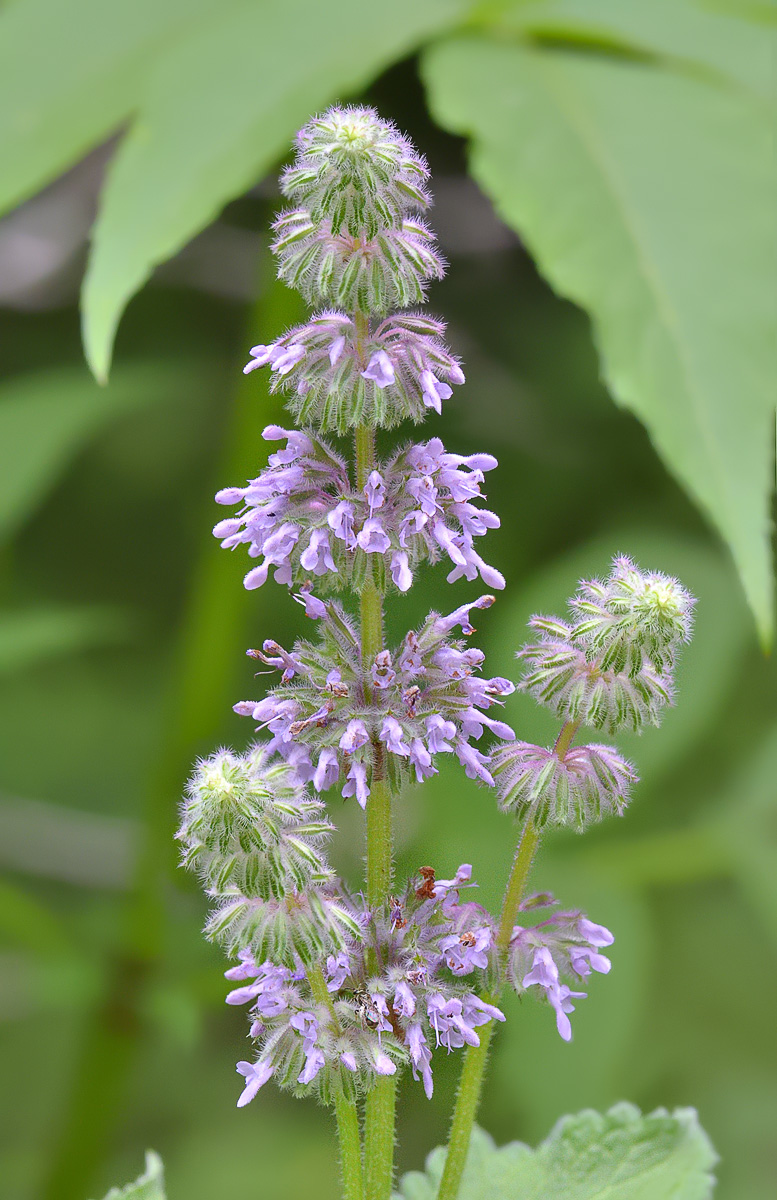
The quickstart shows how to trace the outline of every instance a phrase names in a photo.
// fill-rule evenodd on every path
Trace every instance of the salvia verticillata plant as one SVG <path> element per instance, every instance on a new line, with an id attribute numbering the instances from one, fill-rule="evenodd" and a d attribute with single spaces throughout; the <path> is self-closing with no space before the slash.
<path id="1" fill-rule="evenodd" d="M 184 801 L 179 835 L 185 864 L 198 872 L 212 904 L 205 931 L 235 960 L 227 1003 L 247 1006 L 253 1054 L 238 1063 L 244 1106 L 270 1081 L 299 1095 L 315 1094 L 335 1110 L 345 1200 L 389 1200 L 393 1179 L 395 1088 L 401 1073 L 415 1077 L 431 1097 L 437 1056 L 462 1051 L 462 1077 L 438 1196 L 452 1200 L 458 1189 L 483 1081 L 485 1060 L 504 988 L 530 994 L 548 1006 L 563 1040 L 572 1038 L 571 1017 L 592 972 L 609 973 L 612 933 L 576 909 L 563 908 L 547 893 L 526 895 L 529 871 L 542 829 L 555 825 L 579 829 L 626 809 L 637 773 L 612 745 L 574 741 L 586 725 L 602 736 L 657 723 L 673 698 L 676 655 L 690 636 L 693 599 L 675 580 L 616 557 L 607 579 L 581 583 L 566 618 L 532 617 L 535 639 L 518 654 L 524 672 L 519 686 L 557 714 L 561 729 L 553 746 L 528 745 L 495 713 L 516 685 L 484 670 L 484 654 L 470 643 L 473 615 L 495 602 L 489 591 L 452 610 L 445 603 L 393 644 L 384 637 L 384 600 L 409 589 L 419 568 L 444 559 L 450 582 L 462 579 L 500 590 L 506 581 L 475 549 L 500 519 L 483 505 L 483 479 L 498 463 L 489 453 L 450 454 L 438 437 L 393 446 L 378 458 L 375 431 L 436 415 L 465 375 L 444 341 L 444 323 L 416 309 L 445 266 L 422 214 L 431 204 L 428 166 L 405 137 L 370 108 L 337 108 L 305 125 L 280 185 L 291 206 L 276 219 L 274 248 L 280 277 L 301 292 L 316 313 L 271 344 L 254 346 L 246 372 L 268 366 L 300 429 L 266 428 L 263 438 L 278 445 L 254 480 L 218 492 L 218 503 L 237 509 L 213 529 L 225 548 L 247 547 L 246 589 L 273 581 L 288 587 L 311 621 L 311 636 L 286 649 L 271 639 L 247 652 L 277 677 L 266 695 L 234 705 L 253 722 L 260 739 L 243 755 L 221 750 L 197 764 Z M 426 864 L 401 884 L 393 879 L 392 802 L 405 786 L 435 775 L 441 755 L 458 760 L 469 779 L 493 791 L 498 804 L 517 818 L 521 832 L 502 910 L 496 917 L 480 906 L 468 863 L 445 880 Z M 326 855 L 333 829 L 321 797 L 333 793 L 354 801 L 366 812 L 366 879 L 354 888 L 334 874 Z"/>

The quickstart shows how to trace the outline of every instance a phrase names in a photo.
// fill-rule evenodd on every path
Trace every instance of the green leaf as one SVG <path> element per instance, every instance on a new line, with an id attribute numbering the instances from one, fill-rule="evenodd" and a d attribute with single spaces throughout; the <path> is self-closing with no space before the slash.
<path id="1" fill-rule="evenodd" d="M 621 1102 L 603 1116 L 591 1110 L 561 1119 L 544 1142 L 535 1150 L 516 1142 L 498 1149 L 487 1133 L 474 1131 L 459 1200 L 579 1200 L 708 1200 L 715 1182 L 710 1170 L 718 1159 L 693 1109 L 679 1109 L 670 1115 L 664 1108 L 644 1117 L 635 1106 Z M 408 1173 L 401 1182 L 398 1200 L 434 1200 L 445 1159 L 445 1149 L 438 1148 L 427 1158 L 426 1173 Z"/>
<path id="2" fill-rule="evenodd" d="M 146 1168 L 144 1174 L 122 1188 L 113 1188 L 107 1194 L 103 1200 L 165 1200 L 163 1165 L 161 1158 L 154 1151 L 146 1151 Z"/>
<path id="3" fill-rule="evenodd" d="M 721 11 L 706 10 L 693 0 L 651 0 L 650 4 L 625 3 L 621 0 L 519 0 L 499 13 L 492 25 L 501 32 L 525 34 L 543 38 L 587 42 L 607 47 L 666 58 L 678 66 L 702 71 L 729 81 L 771 103 L 774 92 L 774 40 L 757 21 Z M 777 9 L 772 9 L 772 20 L 777 23 Z"/>
<path id="4" fill-rule="evenodd" d="M 188 31 L 210 12 L 222 10 L 229 0 L 104 0 L 25 0 L 0 12 L 0 160 L 4 164 L 0 181 L 0 213 L 8 210 L 51 181 L 86 152 L 115 131 L 137 105 L 142 86 L 156 55 L 182 27 Z"/>
<path id="5" fill-rule="evenodd" d="M 90 439 L 121 415 L 135 411 L 172 393 L 198 384 L 195 370 L 168 363 L 147 363 L 125 368 L 107 389 L 99 387 L 83 369 L 69 368 L 30 373 L 10 379 L 0 387 L 0 540 L 6 539 L 33 514 L 74 457 Z"/>
<path id="6" fill-rule="evenodd" d="M 423 64 L 433 112 L 446 129 L 472 137 L 471 171 L 505 218 L 521 235 L 554 288 L 589 311 L 601 354 L 603 374 L 615 398 L 642 419 L 663 459 L 718 528 L 730 546 L 763 639 L 768 640 L 772 627 L 772 586 L 768 505 L 772 486 L 775 318 L 773 197 L 777 185 L 769 124 L 758 105 L 740 92 L 661 67 L 535 46 L 507 45 L 468 36 L 431 48 Z"/>
<path id="7" fill-rule="evenodd" d="M 110 169 L 95 230 L 92 253 L 84 288 L 84 336 L 87 358 L 98 379 L 106 378 L 116 327 L 126 303 L 149 276 L 154 266 L 173 254 L 218 214 L 224 204 L 256 182 L 287 150 L 297 128 L 314 112 L 334 99 L 360 90 L 384 67 L 414 50 L 424 39 L 455 22 L 467 8 L 463 0 L 394 0 L 390 21 L 380 6 L 363 4 L 363 0 L 341 0 L 325 5 L 303 0 L 287 0 L 283 5 L 266 2 L 245 5 L 177 46 L 152 72 L 137 122 L 123 142 Z"/>
<path id="8" fill-rule="evenodd" d="M 97 646 L 114 644 L 125 639 L 131 627 L 129 614 L 117 608 L 92 606 L 88 607 L 44 607 L 17 612 L 0 612 L 0 677 L 17 670 L 24 669 L 57 656 Z"/>

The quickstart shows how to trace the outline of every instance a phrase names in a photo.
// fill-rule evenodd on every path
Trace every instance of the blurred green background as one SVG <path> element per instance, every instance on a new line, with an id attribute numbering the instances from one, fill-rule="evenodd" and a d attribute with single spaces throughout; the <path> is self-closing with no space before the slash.
<path id="1" fill-rule="evenodd" d="M 241 376 L 249 345 L 269 339 L 301 315 L 296 297 L 273 281 L 265 231 L 279 202 L 274 169 L 157 272 L 132 303 L 120 329 L 110 384 L 97 387 L 82 360 L 77 294 L 96 197 L 115 142 L 91 150 L 79 163 L 0 222 L 0 588 L 0 1194 L 4 1200 L 86 1200 L 139 1173 L 143 1149 L 152 1145 L 165 1159 L 170 1200 L 209 1200 L 226 1195 L 335 1200 L 337 1185 L 333 1134 L 327 1112 L 267 1088 L 241 1112 L 233 1063 L 246 1052 L 244 1012 L 225 1008 L 222 954 L 200 938 L 204 899 L 175 864 L 176 806 L 191 760 L 220 744 L 245 745 L 252 727 L 231 713 L 232 702 L 257 691 L 244 650 L 268 636 L 288 645 L 305 619 L 282 588 L 243 593 L 244 557 L 222 553 L 208 531 L 219 515 L 211 498 L 217 487 L 240 483 L 266 461 L 259 430 L 285 415 L 258 375 Z M 643 777 L 628 815 L 581 838 L 557 834 L 546 839 L 533 880 L 614 930 L 613 970 L 577 1008 L 572 1045 L 561 1043 L 547 1009 L 507 1001 L 509 1021 L 499 1033 L 482 1123 L 499 1140 L 539 1140 L 562 1113 L 629 1099 L 643 1107 L 695 1105 L 721 1156 L 719 1200 L 772 1200 L 777 1176 L 777 1031 L 774 1020 L 777 936 L 777 668 L 763 652 L 729 551 L 668 472 L 637 417 L 614 404 L 603 383 L 588 316 L 545 284 L 532 256 L 467 173 L 466 146 L 430 118 L 415 57 L 396 62 L 361 93 L 405 129 L 429 157 L 437 200 L 432 218 L 451 270 L 430 296 L 467 368 L 468 383 L 424 429 L 458 452 L 495 451 L 501 466 L 488 480 L 489 505 L 503 517 L 485 556 L 507 575 L 508 589 L 479 625 L 490 672 L 516 676 L 515 654 L 532 611 L 559 611 L 579 576 L 601 572 L 618 551 L 678 577 L 699 596 L 697 632 L 679 668 L 679 702 L 659 730 L 619 741 Z M 512 850 L 513 828 L 489 795 L 451 767 L 397 804 L 399 873 L 431 861 L 444 876 L 471 860 L 484 903 L 498 905 Z M 437 1065 L 434 1100 L 406 1080 L 399 1105 L 400 1168 L 416 1167 L 445 1134 L 458 1062 Z M 452 608 L 472 594 L 472 586 L 447 586 L 441 566 L 391 606 L 390 625 L 400 634 L 433 607 Z M 337 865 L 354 885 L 361 871 L 362 813 L 332 798 Z M 505 714 L 525 740 L 553 739 L 554 718 L 515 695 Z M 36 5 L 17 0 L 1 18 Z"/>

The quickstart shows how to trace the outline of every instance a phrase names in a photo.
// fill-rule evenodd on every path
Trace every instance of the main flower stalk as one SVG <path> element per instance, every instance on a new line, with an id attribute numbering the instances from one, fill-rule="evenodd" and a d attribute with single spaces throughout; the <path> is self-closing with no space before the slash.
<path id="1" fill-rule="evenodd" d="M 524 688 L 558 712 L 565 724 L 552 748 L 524 744 L 494 712 L 515 689 L 511 680 L 483 674 L 484 654 L 470 643 L 474 614 L 489 609 L 506 580 L 478 553 L 479 540 L 500 524 L 480 488 L 497 461 L 490 453 L 451 454 L 438 436 L 378 452 L 375 433 L 440 413 L 465 374 L 444 341 L 445 324 L 422 311 L 427 283 L 445 274 L 433 233 L 420 215 L 431 203 L 428 166 L 399 131 L 370 108 L 334 108 L 304 126 L 280 185 L 290 204 L 274 224 L 278 274 L 317 310 L 270 345 L 255 345 L 245 373 L 267 366 L 300 428 L 266 427 L 262 438 L 277 445 L 254 480 L 219 491 L 216 502 L 238 509 L 213 529 L 225 549 L 245 547 L 252 564 L 243 581 L 249 591 L 273 581 L 290 589 L 315 631 L 288 649 L 269 637 L 247 654 L 277 676 L 265 695 L 233 706 L 256 726 L 258 740 L 241 755 L 222 749 L 197 764 L 184 801 L 180 831 L 184 864 L 199 873 L 211 904 L 205 932 L 233 957 L 227 1003 L 248 1006 L 253 1056 L 236 1064 L 244 1085 L 237 1106 L 246 1106 L 270 1080 L 300 1096 L 315 1095 L 335 1111 L 345 1200 L 389 1200 L 392 1191 L 396 1088 L 401 1071 L 409 1071 L 431 1098 L 435 1054 L 466 1050 L 441 1198 L 453 1200 L 461 1178 L 495 1022 L 505 1019 L 495 1000 L 506 985 L 551 1007 L 560 1036 L 568 1041 L 579 981 L 610 969 L 611 932 L 546 895 L 526 896 L 526 881 L 542 829 L 554 824 L 579 828 L 625 808 L 636 773 L 612 746 L 571 744 L 582 723 L 610 731 L 658 721 L 662 706 L 671 701 L 674 652 L 689 635 L 690 599 L 675 582 L 617 558 L 607 581 L 584 583 L 572 603 L 573 619 L 533 618 L 540 639 L 523 650 Z M 496 790 L 502 808 L 517 815 L 523 830 L 499 920 L 471 898 L 472 867 L 463 863 L 448 880 L 426 865 L 398 884 L 393 880 L 392 801 L 434 775 L 442 755 L 458 760 L 470 780 Z M 443 615 L 437 610 L 393 645 L 384 633 L 384 601 L 408 592 L 420 568 L 445 561 L 448 582 L 481 580 L 488 590 Z M 365 811 L 366 879 L 355 889 L 334 873 L 326 851 L 334 831 L 322 797 L 334 788 Z"/>

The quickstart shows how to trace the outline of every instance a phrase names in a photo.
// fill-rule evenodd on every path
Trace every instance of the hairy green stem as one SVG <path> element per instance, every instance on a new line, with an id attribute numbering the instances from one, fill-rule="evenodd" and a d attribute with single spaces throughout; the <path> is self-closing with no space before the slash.
<path id="1" fill-rule="evenodd" d="M 332 1098 L 337 1129 L 343 1190 L 343 1200 L 363 1200 L 363 1179 L 361 1139 L 357 1106 L 341 1092 L 336 1092 Z M 332 997 L 328 990 L 320 964 L 306 968 L 313 997 L 328 1009 L 335 1029 L 339 1032 L 340 1028 Z"/>
<path id="2" fill-rule="evenodd" d="M 384 746 L 376 739 L 373 743 L 373 770 L 366 812 L 367 841 L 366 893 L 369 906 L 380 906 L 386 902 L 391 886 L 393 864 L 391 790 L 385 775 Z M 368 1094 L 365 1105 L 365 1200 L 390 1200 L 393 1177 L 394 1137 L 396 1101 L 396 1085 L 394 1077 L 381 1076 Z M 372 577 L 368 574 L 360 599 L 362 663 L 366 673 L 369 665 L 384 647 L 383 598 Z M 355 435 L 357 486 L 362 489 L 375 465 L 375 433 L 371 427 L 358 426 Z M 356 313 L 358 336 L 362 339 L 367 329 L 366 318 Z M 370 954 L 370 968 L 377 971 L 377 961 Z M 371 687 L 368 692 L 365 699 L 371 700 Z"/>
<path id="3" fill-rule="evenodd" d="M 480 1044 L 476 1047 L 468 1047 L 464 1059 L 453 1115 L 446 1159 L 437 1195 L 437 1200 L 456 1200 L 464 1170 L 472 1132 L 481 1098 L 490 1044 L 494 1029 L 493 1022 L 489 1022 L 479 1034 Z M 511 871 L 506 888 L 495 941 L 501 968 L 508 949 L 532 865 L 539 843 L 540 834 L 529 815 L 526 821 L 516 849 Z M 579 727 L 579 722 L 566 721 L 554 745 L 554 751 L 559 758 L 564 757 Z M 484 997 L 488 1003 L 498 1003 L 499 989 L 493 994 Z"/>
<path id="4" fill-rule="evenodd" d="M 392 1190 L 395 1131 L 396 1081 L 395 1076 L 379 1076 L 375 1086 L 367 1095 L 365 1105 L 365 1200 L 390 1200 Z"/>

